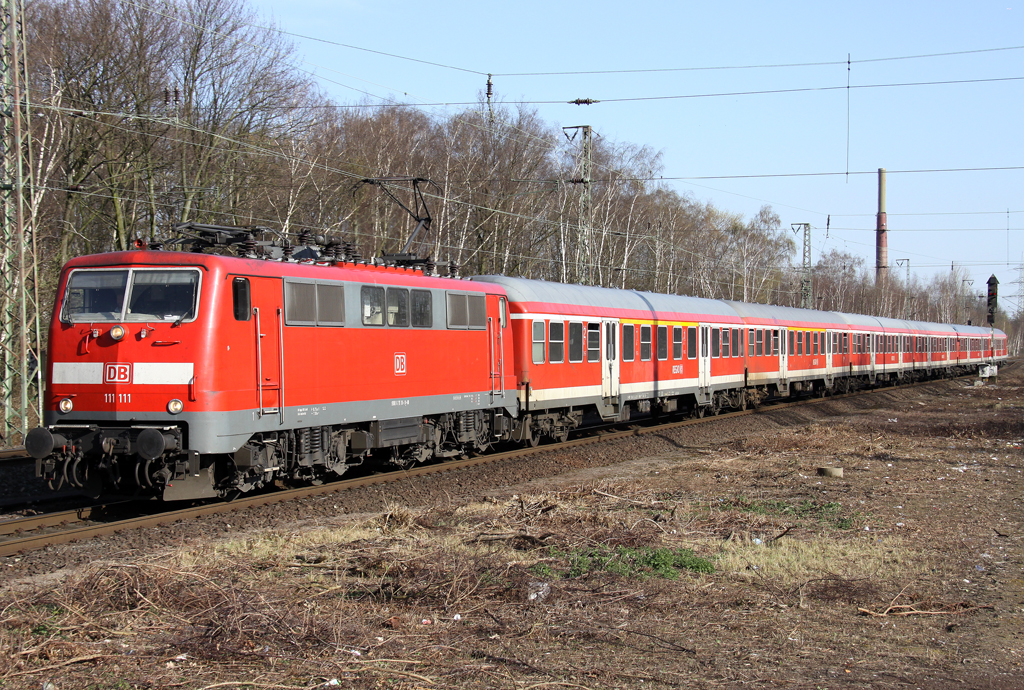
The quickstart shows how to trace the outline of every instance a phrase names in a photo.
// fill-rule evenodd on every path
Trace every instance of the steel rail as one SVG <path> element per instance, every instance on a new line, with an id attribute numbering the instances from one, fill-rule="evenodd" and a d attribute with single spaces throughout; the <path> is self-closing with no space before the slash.
<path id="1" fill-rule="evenodd" d="M 624 431 L 595 431 L 590 435 L 559 443 L 470 457 L 407 469 L 328 483 L 239 498 L 229 502 L 219 502 L 108 523 L 102 523 L 56 532 L 37 534 L 0 541 L 0 556 L 7 556 L 82 539 L 108 535 L 127 530 L 153 527 L 216 514 L 238 512 L 246 509 L 388 483 L 503 461 L 508 459 L 584 446 L 669 430 L 702 423 L 737 418 L 753 414 L 769 413 L 791 407 L 823 403 L 893 390 L 937 384 L 950 378 L 926 381 L 772 404 L 760 407 L 708 416 L 646 426 L 635 425 Z M 53 514 L 50 526 L 68 521 L 70 516 L 91 508 Z M 0 523 L 0 530 L 7 526 L 34 517 Z M 51 516 L 35 516 L 42 520 Z M 87 519 L 79 516 L 75 521 Z"/>

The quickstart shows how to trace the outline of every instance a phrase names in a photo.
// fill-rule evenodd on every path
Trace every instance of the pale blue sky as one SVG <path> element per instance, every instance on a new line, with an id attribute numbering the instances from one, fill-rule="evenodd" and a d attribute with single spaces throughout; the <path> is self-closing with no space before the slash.
<path id="1" fill-rule="evenodd" d="M 910 258 L 912 272 L 925 279 L 956 261 L 968 267 L 978 292 L 992 272 L 1002 284 L 1003 307 L 1014 312 L 1018 266 L 1024 251 L 1024 170 L 900 174 L 898 170 L 1024 166 L 1024 48 L 914 59 L 859 62 L 873 59 L 1024 46 L 1023 1 L 802 3 L 738 2 L 520 2 L 251 0 L 254 7 L 286 31 L 472 71 L 438 67 L 299 38 L 292 39 L 325 90 L 340 102 L 357 102 L 369 94 L 411 103 L 462 103 L 477 100 L 488 74 L 709 67 L 803 63 L 844 63 L 815 66 L 566 76 L 494 76 L 496 96 L 504 102 L 603 99 L 597 105 L 535 104 L 543 120 L 555 126 L 588 124 L 605 139 L 647 146 L 662 153 L 665 178 L 847 171 L 847 54 L 852 58 L 850 85 L 1002 79 L 994 82 L 850 89 L 849 170 L 869 175 L 670 181 L 672 188 L 749 217 L 769 202 L 785 223 L 810 222 L 814 228 L 813 257 L 833 248 L 845 249 L 874 265 L 874 216 L 877 201 L 876 168 L 888 168 L 889 260 Z M 842 86 L 838 90 L 621 102 L 606 99 L 673 96 Z M 445 107 L 424 106 L 426 113 L 443 114 Z"/>

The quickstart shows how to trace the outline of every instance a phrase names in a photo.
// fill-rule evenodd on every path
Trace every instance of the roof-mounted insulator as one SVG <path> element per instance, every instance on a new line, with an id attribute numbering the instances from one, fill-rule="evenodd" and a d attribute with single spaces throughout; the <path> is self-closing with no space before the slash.
<path id="1" fill-rule="evenodd" d="M 590 105 L 595 104 L 601 102 L 597 99 L 585 98 L 579 98 L 568 102 L 569 104 L 582 105 Z"/>

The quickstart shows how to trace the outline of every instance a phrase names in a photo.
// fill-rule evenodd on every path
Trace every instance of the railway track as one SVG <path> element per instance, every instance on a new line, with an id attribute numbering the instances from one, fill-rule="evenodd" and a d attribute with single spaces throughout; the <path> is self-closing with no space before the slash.
<path id="1" fill-rule="evenodd" d="M 108 504 L 15 519 L 0 522 L 0 556 L 10 556 L 55 545 L 112 534 L 123 531 L 153 527 L 206 516 L 227 513 L 299 499 L 401 481 L 428 475 L 458 470 L 556 450 L 562 450 L 653 433 L 658 433 L 686 426 L 809 405 L 884 392 L 890 388 L 879 388 L 825 397 L 774 403 L 758 408 L 729 412 L 703 418 L 693 418 L 663 423 L 635 423 L 625 430 L 616 430 L 612 427 L 588 430 L 584 436 L 561 443 L 516 449 L 350 479 L 343 479 L 323 485 L 283 490 L 271 493 L 242 497 L 230 502 L 218 502 L 113 521 L 94 521 L 95 516 L 99 516 L 116 504 Z M 940 381 L 928 381 L 898 386 L 903 389 L 934 384 Z M 57 531 L 46 531 L 56 527 Z"/>

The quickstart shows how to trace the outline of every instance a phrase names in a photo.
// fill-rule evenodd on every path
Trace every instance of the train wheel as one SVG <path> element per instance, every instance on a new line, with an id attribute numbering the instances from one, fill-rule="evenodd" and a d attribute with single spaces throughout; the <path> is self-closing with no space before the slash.
<path id="1" fill-rule="evenodd" d="M 553 434 L 552 438 L 559 443 L 565 443 L 568 439 L 569 433 L 569 429 L 565 429 L 560 432 Z"/>
<path id="2" fill-rule="evenodd" d="M 525 443 L 529 445 L 529 447 L 537 447 L 540 442 L 542 437 L 540 431 L 536 428 L 531 426 L 530 433 L 529 437 L 526 439 Z"/>
<path id="3" fill-rule="evenodd" d="M 694 412 L 694 416 L 699 419 L 700 418 L 704 418 L 707 410 L 707 407 L 698 404 Z"/>
<path id="4" fill-rule="evenodd" d="M 740 391 L 739 396 L 739 402 L 738 409 L 741 411 L 745 411 L 748 406 L 747 399 L 745 391 Z"/>

